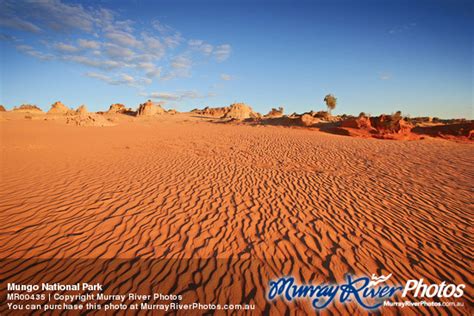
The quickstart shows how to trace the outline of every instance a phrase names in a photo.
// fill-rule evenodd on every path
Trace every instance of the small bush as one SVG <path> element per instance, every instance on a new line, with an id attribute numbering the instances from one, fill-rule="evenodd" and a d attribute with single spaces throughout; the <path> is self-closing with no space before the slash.
<path id="1" fill-rule="evenodd" d="M 329 112 L 331 112 L 336 107 L 337 99 L 334 95 L 330 94 L 329 94 L 325 96 L 324 101 L 326 104 Z"/>

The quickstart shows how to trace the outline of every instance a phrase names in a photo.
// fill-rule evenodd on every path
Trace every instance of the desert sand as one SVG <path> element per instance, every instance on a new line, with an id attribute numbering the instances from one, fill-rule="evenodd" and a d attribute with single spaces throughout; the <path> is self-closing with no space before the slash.
<path id="1" fill-rule="evenodd" d="M 166 114 L 156 117 L 133 117 L 122 114 L 108 114 L 107 127 L 79 126 L 49 119 L 45 115 L 24 119 L 24 113 L 2 113 L 0 124 L 0 258 L 55 258 L 75 258 L 79 260 L 38 261 L 36 265 L 2 261 L 2 273 L 26 283 L 34 281 L 38 271 L 50 271 L 52 279 L 70 280 L 78 277 L 82 282 L 102 280 L 108 293 L 141 289 L 145 293 L 160 282 L 168 283 L 171 292 L 182 293 L 189 301 L 247 303 L 257 304 L 255 314 L 265 312 L 280 314 L 298 311 L 315 313 L 308 301 L 284 302 L 280 299 L 270 303 L 265 297 L 270 279 L 291 274 L 304 283 L 342 282 L 346 273 L 358 275 L 393 274 L 392 281 L 404 284 L 406 280 L 423 278 L 429 282 L 472 283 L 472 184 L 474 180 L 474 145 L 432 138 L 412 141 L 398 141 L 340 136 L 315 130 L 266 125 L 225 124 L 192 113 Z M 471 311 L 473 300 L 471 289 L 463 297 L 464 307 L 448 308 L 381 308 L 383 314 L 448 313 L 466 315 Z M 329 307 L 323 314 L 368 314 L 355 304 L 337 304 Z M 134 266 L 106 258 L 143 259 Z M 90 266 L 84 273 L 77 274 L 78 266 Z"/>

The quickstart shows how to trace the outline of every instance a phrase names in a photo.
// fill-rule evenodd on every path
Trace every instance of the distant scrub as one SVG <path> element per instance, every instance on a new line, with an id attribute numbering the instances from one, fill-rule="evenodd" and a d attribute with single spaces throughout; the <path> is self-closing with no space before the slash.
<path id="1" fill-rule="evenodd" d="M 336 108 L 337 99 L 334 95 L 330 94 L 329 94 L 325 96 L 324 101 L 326 103 L 328 110 L 328 111 L 330 114 L 332 110 Z"/>

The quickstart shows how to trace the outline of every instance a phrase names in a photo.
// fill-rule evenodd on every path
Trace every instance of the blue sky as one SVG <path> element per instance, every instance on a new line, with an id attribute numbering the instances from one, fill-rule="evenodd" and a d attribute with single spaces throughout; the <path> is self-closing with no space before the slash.
<path id="1" fill-rule="evenodd" d="M 133 108 L 147 99 L 165 102 L 165 106 L 183 111 L 206 106 L 225 106 L 235 102 L 245 102 L 264 114 L 272 107 L 284 106 L 287 113 L 324 109 L 323 97 L 329 92 L 339 97 L 335 113 L 357 114 L 362 111 L 375 115 L 399 110 L 413 116 L 424 115 L 444 117 L 473 117 L 473 5 L 468 1 L 167 1 L 24 1 L 0 0 L 0 38 L 1 52 L 0 103 L 9 108 L 25 103 L 36 104 L 46 110 L 58 99 L 73 108 L 85 103 L 90 110 L 105 110 L 110 104 L 119 102 Z"/>

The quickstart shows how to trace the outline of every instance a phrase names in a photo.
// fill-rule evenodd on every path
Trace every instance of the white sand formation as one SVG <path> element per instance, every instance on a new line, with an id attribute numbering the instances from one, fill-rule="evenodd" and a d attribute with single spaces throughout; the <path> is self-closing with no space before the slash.
<path id="1" fill-rule="evenodd" d="M 272 110 L 263 117 L 267 118 L 278 118 L 283 116 L 284 114 L 284 108 L 282 107 L 277 108 L 279 109 L 274 108 L 270 109 Z"/>
<path id="2" fill-rule="evenodd" d="M 115 103 L 115 104 L 110 105 L 109 110 L 106 112 L 109 114 L 124 113 L 128 111 L 128 110 L 125 106 L 125 105 L 119 103 Z"/>
<path id="3" fill-rule="evenodd" d="M 230 108 L 230 107 L 206 107 L 202 109 L 195 109 L 190 112 L 193 113 L 200 115 L 207 116 L 219 117 L 220 118 L 224 116 L 229 112 Z"/>
<path id="4" fill-rule="evenodd" d="M 76 110 L 76 114 L 80 115 L 84 115 L 88 114 L 87 107 L 84 105 L 79 106 Z"/>
<path id="5" fill-rule="evenodd" d="M 96 126 L 98 127 L 113 126 L 116 124 L 102 115 L 93 113 L 88 113 L 90 114 L 85 113 L 85 114 L 71 116 L 67 116 L 66 120 L 66 124 L 68 124 L 78 126 Z"/>
<path id="6" fill-rule="evenodd" d="M 150 99 L 148 101 L 144 103 L 139 105 L 139 107 L 137 111 L 137 116 L 150 116 L 157 115 L 165 113 L 165 111 L 161 106 L 161 104 L 157 104 L 153 103 Z"/>
<path id="7" fill-rule="evenodd" d="M 13 111 L 16 112 L 34 113 L 38 113 L 39 114 L 44 113 L 40 108 L 35 105 L 27 104 L 23 104 L 18 107 L 14 107 Z"/>
<path id="8" fill-rule="evenodd" d="M 316 124 L 321 122 L 321 119 L 313 116 L 309 114 L 304 114 L 299 117 L 301 125 L 305 126 L 306 127 L 310 127 L 316 125 Z"/>
<path id="9" fill-rule="evenodd" d="M 222 117 L 224 118 L 228 118 L 240 120 L 251 118 L 257 118 L 260 116 L 258 113 L 254 112 L 252 108 L 244 103 L 235 103 L 231 105 L 230 106 L 229 111 Z"/>
<path id="10" fill-rule="evenodd" d="M 64 105 L 61 101 L 58 101 L 53 104 L 52 103 L 50 110 L 46 113 L 49 114 L 71 114 L 75 112 L 75 111 L 71 109 Z"/>

